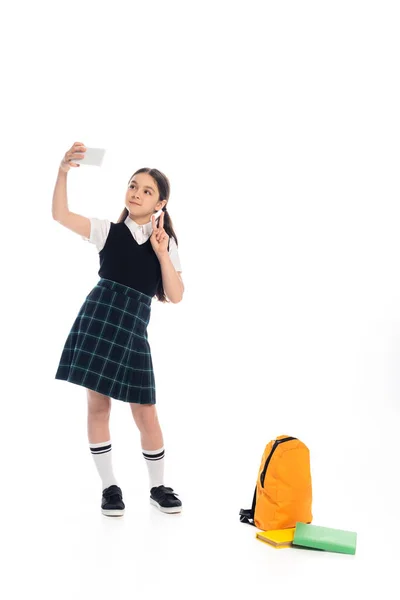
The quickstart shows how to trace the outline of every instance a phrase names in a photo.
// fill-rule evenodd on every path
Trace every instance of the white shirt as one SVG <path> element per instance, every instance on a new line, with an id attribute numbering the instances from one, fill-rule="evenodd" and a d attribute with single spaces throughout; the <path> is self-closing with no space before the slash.
<path id="1" fill-rule="evenodd" d="M 97 248 L 99 253 L 105 245 L 111 226 L 111 221 L 107 219 L 100 219 L 92 216 L 90 219 L 91 224 L 90 237 L 88 238 L 81 236 L 83 240 L 93 243 Z M 151 220 L 147 223 L 143 225 L 138 224 L 127 215 L 125 222 L 138 244 L 142 244 L 148 240 L 151 235 L 153 230 Z M 169 244 L 169 254 L 171 261 L 178 272 L 182 271 L 177 245 L 173 237 L 170 237 Z M 162 211 L 160 210 L 155 215 L 157 221 Z"/>

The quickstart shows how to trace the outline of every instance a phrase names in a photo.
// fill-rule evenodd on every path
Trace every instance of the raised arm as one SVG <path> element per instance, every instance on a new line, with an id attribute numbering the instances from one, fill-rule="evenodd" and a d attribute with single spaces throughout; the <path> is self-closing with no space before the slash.
<path id="1" fill-rule="evenodd" d="M 89 238 L 91 224 L 90 219 L 81 215 L 71 212 L 68 207 L 67 190 L 67 179 L 68 173 L 71 167 L 79 167 L 79 163 L 73 163 L 71 159 L 84 157 L 85 146 L 77 141 L 65 155 L 60 165 L 53 195 L 52 206 L 52 213 L 53 219 L 69 229 L 82 236 Z"/>

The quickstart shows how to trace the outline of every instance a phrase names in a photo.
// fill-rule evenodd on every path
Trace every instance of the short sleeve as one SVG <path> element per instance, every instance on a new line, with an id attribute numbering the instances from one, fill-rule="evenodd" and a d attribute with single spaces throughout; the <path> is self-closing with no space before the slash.
<path id="1" fill-rule="evenodd" d="M 99 252 L 101 251 L 104 246 L 108 236 L 110 230 L 111 222 L 107 219 L 100 219 L 95 217 L 91 217 L 90 220 L 91 226 L 90 233 L 90 237 L 88 238 L 81 236 L 83 240 L 94 244 Z"/>
<path id="2" fill-rule="evenodd" d="M 178 252 L 178 248 L 174 238 L 171 235 L 169 246 L 169 254 L 171 261 L 175 267 L 176 271 L 182 271 L 182 269 L 180 259 Z"/>

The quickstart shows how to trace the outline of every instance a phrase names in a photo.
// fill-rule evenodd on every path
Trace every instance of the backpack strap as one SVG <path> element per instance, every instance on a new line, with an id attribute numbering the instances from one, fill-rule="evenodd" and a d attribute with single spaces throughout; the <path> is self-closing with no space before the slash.
<path id="1" fill-rule="evenodd" d="M 256 526 L 254 522 L 254 518 L 256 503 L 256 499 L 257 485 L 255 488 L 252 505 L 251 509 L 241 509 L 239 513 L 240 517 L 240 522 Z"/>

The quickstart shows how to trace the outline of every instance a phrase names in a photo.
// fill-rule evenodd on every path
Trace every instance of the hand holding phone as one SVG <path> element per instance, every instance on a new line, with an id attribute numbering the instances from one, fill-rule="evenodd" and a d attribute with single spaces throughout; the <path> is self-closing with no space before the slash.
<path id="1" fill-rule="evenodd" d="M 71 148 L 66 152 L 60 164 L 60 170 L 66 173 L 68 173 L 71 167 L 79 167 L 78 160 L 85 156 L 86 148 L 84 144 L 79 142 L 75 142 Z"/>

